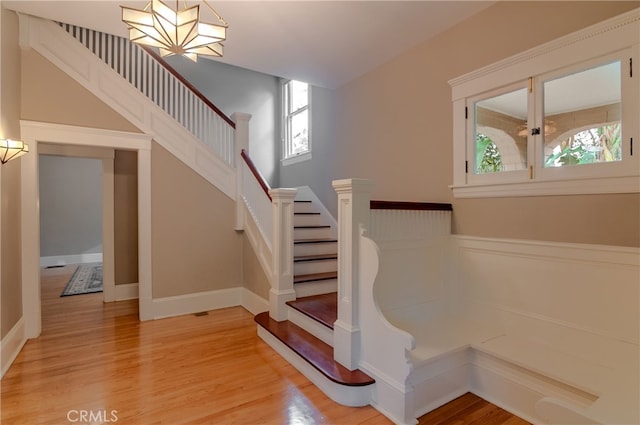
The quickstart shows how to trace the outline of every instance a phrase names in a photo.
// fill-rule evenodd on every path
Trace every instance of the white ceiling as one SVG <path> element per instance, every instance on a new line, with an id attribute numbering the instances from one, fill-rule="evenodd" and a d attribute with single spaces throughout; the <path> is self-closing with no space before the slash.
<path id="1" fill-rule="evenodd" d="M 281 77 L 302 80 L 321 87 L 335 88 L 373 69 L 401 53 L 490 6 L 495 1 L 381 1 L 353 0 L 347 1 L 305 0 L 273 1 L 212 0 L 208 1 L 229 24 L 224 58 L 215 60 Z M 70 1 L 48 0 L 42 1 L 2 0 L 3 7 L 29 14 L 123 36 L 127 35 L 126 25 L 121 22 L 119 4 L 143 9 L 147 1 L 98 1 L 80 0 Z M 212 13 L 202 6 L 201 19 L 207 22 L 216 22 Z"/>

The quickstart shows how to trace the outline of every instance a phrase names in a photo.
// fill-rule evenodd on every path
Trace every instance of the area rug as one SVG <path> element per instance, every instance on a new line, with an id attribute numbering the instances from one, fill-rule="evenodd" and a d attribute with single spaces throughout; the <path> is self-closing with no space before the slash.
<path id="1" fill-rule="evenodd" d="M 60 297 L 100 292 L 104 291 L 103 290 L 102 263 L 89 263 L 79 265 L 71 278 L 60 295 Z"/>

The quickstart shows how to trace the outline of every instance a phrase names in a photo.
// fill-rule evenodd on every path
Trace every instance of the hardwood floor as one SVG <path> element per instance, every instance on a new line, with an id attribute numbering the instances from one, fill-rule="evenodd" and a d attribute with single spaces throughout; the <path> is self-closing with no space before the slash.
<path id="1" fill-rule="evenodd" d="M 344 407 L 333 402 L 256 336 L 256 327 L 253 316 L 240 307 L 212 311 L 203 316 L 192 315 L 140 323 L 137 317 L 137 300 L 102 304 L 102 293 L 59 298 L 60 293 L 73 272 L 74 266 L 43 270 L 42 289 L 43 332 L 39 338 L 29 341 L 1 382 L 1 424 L 46 424 L 87 423 L 148 424 L 386 424 L 391 423 L 370 406 L 359 408 Z M 527 424 L 471 394 L 420 418 L 420 424 Z"/>

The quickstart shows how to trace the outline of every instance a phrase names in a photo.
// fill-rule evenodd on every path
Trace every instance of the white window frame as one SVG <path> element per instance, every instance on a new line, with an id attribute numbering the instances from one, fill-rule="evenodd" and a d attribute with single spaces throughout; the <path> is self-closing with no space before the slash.
<path id="1" fill-rule="evenodd" d="M 640 193 L 640 77 L 640 41 L 637 36 L 640 31 L 640 8 L 631 11 L 455 79 L 451 80 L 454 119 L 453 138 L 454 161 L 453 192 L 455 198 L 472 197 L 528 196 L 609 193 Z M 621 60 L 623 78 L 631 70 L 633 77 L 622 79 L 623 160 L 614 162 L 552 168 L 544 168 L 543 157 L 543 136 L 527 136 L 527 162 L 531 168 L 525 173 L 517 171 L 476 174 L 474 172 L 475 129 L 472 135 L 470 128 L 475 127 L 474 105 L 477 100 L 498 95 L 531 79 L 534 94 L 529 97 L 529 119 L 535 123 L 532 127 L 541 127 L 542 117 L 542 85 L 544 81 L 609 62 L 617 58 Z M 631 157 L 629 147 L 632 139 L 634 153 Z"/>
<path id="2" fill-rule="evenodd" d="M 289 91 L 286 86 L 294 80 L 283 80 L 281 83 L 281 92 L 282 102 L 281 106 L 282 114 L 281 125 L 282 143 L 281 147 L 282 151 L 282 155 L 281 162 L 283 166 L 289 165 L 309 160 L 312 158 L 312 135 L 311 118 L 312 114 L 311 103 L 311 97 L 312 89 L 308 82 L 308 94 L 307 105 L 295 111 L 289 112 L 288 107 L 291 101 Z M 308 118 L 307 128 L 308 136 L 308 148 L 305 152 L 301 152 L 296 154 L 291 154 L 292 146 L 292 142 L 290 131 L 290 124 L 293 117 L 298 114 L 307 110 Z"/>

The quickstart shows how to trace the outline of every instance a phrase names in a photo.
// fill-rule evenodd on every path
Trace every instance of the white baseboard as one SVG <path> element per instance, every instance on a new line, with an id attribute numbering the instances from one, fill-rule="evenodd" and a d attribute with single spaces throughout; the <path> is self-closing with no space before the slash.
<path id="1" fill-rule="evenodd" d="M 130 283 L 128 284 L 121 284 L 115 285 L 115 301 L 120 301 L 134 299 L 138 299 L 139 295 L 138 294 L 138 289 L 139 283 Z"/>
<path id="2" fill-rule="evenodd" d="M 189 314 L 241 305 L 242 299 L 242 287 L 231 288 L 188 294 L 177 296 L 153 299 L 152 303 L 153 307 L 153 318 L 157 319 Z"/>
<path id="3" fill-rule="evenodd" d="M 241 288 L 241 306 L 251 313 L 251 314 L 256 315 L 259 313 L 264 312 L 269 310 L 269 304 L 268 300 L 261 297 L 249 290 L 245 288 Z"/>
<path id="4" fill-rule="evenodd" d="M 64 265 L 72 264 L 91 263 L 98 263 L 103 261 L 103 253 L 88 253 L 84 254 L 66 255 L 56 256 L 40 257 L 40 267 L 46 267 Z"/>
<path id="5" fill-rule="evenodd" d="M 18 355 L 26 342 L 26 338 L 23 318 L 22 316 L 5 337 L 1 340 L 0 344 L 1 348 L 0 353 L 0 357 L 1 371 L 0 378 L 3 377 Z"/>

